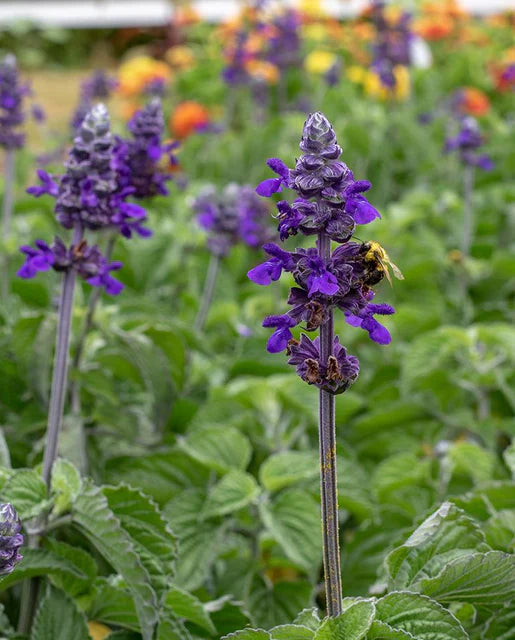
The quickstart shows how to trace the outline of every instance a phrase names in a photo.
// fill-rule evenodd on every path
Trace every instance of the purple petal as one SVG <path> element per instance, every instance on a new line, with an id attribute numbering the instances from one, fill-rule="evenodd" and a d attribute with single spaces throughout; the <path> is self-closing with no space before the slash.
<path id="1" fill-rule="evenodd" d="M 281 352 L 285 350 L 288 344 L 289 340 L 291 340 L 293 336 L 289 328 L 279 328 L 271 335 L 267 343 L 267 348 L 268 352 L 272 353 L 276 353 Z"/>
<path id="2" fill-rule="evenodd" d="M 266 262 L 256 266 L 247 273 L 248 278 L 253 282 L 260 285 L 265 286 L 271 284 L 272 280 L 270 267 L 268 262 Z"/>
<path id="3" fill-rule="evenodd" d="M 289 180 L 289 169 L 281 159 L 275 158 L 271 158 L 267 160 L 267 165 L 284 180 Z"/>
<path id="4" fill-rule="evenodd" d="M 260 183 L 256 188 L 256 193 L 263 197 L 270 197 L 274 193 L 281 191 L 282 189 L 281 185 L 282 181 L 280 178 L 270 178 Z"/>

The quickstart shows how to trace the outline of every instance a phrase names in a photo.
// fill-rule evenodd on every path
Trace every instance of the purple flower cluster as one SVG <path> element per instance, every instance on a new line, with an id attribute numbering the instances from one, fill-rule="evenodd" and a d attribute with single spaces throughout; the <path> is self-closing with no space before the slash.
<path id="1" fill-rule="evenodd" d="M 0 146 L 6 149 L 15 149 L 20 148 L 24 145 L 25 138 L 24 134 L 18 130 L 23 123 L 25 118 L 23 107 L 23 101 L 26 96 L 30 94 L 30 89 L 28 85 L 21 83 L 18 72 L 15 55 L 8 54 L 0 64 Z"/>
<path id="2" fill-rule="evenodd" d="M 283 73 L 290 68 L 300 65 L 302 58 L 302 45 L 300 33 L 301 20 L 298 12 L 292 9 L 286 9 L 273 17 L 270 24 L 271 36 L 268 42 L 268 48 L 266 59 L 277 67 Z"/>
<path id="3" fill-rule="evenodd" d="M 206 187 L 193 203 L 193 209 L 196 214 L 198 224 L 208 232 L 207 245 L 211 252 L 218 256 L 225 256 L 229 251 L 231 247 L 241 241 L 252 248 L 257 248 L 270 239 L 271 233 L 266 223 L 269 211 L 268 206 L 259 198 L 251 187 L 247 185 L 243 186 L 231 183 L 219 194 L 213 186 Z"/>
<path id="4" fill-rule="evenodd" d="M 413 34 L 410 29 L 411 15 L 406 12 L 402 13 L 397 22 L 392 25 L 387 19 L 385 13 L 385 4 L 383 0 L 374 0 L 371 12 L 371 18 L 376 30 L 376 38 L 373 50 L 372 68 L 378 75 L 384 87 L 388 89 L 394 89 L 396 82 L 394 72 L 394 68 L 399 65 L 410 66 L 412 61 L 412 56 L 411 52 L 413 39 Z"/>
<path id="5" fill-rule="evenodd" d="M 170 166 L 176 165 L 177 161 L 172 152 L 179 144 L 175 142 L 167 144 L 161 143 L 164 130 L 164 118 L 160 99 L 155 97 L 142 109 L 137 111 L 128 125 L 132 138 L 125 140 L 118 138 L 115 147 L 116 168 L 118 172 L 120 187 L 132 189 L 131 195 L 138 199 L 152 197 L 158 194 L 167 195 L 168 191 L 165 183 L 171 179 L 171 175 L 162 171 L 159 165 L 163 160 Z"/>
<path id="6" fill-rule="evenodd" d="M 477 152 L 483 145 L 484 139 L 480 132 L 478 123 L 473 117 L 466 117 L 459 120 L 459 131 L 455 136 L 451 136 L 446 139 L 443 152 L 448 153 L 454 151 L 458 152 L 461 160 L 465 165 L 477 167 L 485 171 L 489 171 L 494 168 L 494 164 L 490 157 L 486 154 L 481 154 Z"/>
<path id="7" fill-rule="evenodd" d="M 242 86 L 250 83 L 251 78 L 246 69 L 246 64 L 250 57 L 247 51 L 247 43 L 250 35 L 248 31 L 244 29 L 240 29 L 236 34 L 234 43 L 232 47 L 226 50 L 225 54 L 227 58 L 227 64 L 222 71 L 222 78 L 229 86 L 233 87 Z"/>
<path id="8" fill-rule="evenodd" d="M 82 82 L 80 92 L 79 103 L 75 110 L 70 123 L 71 129 L 75 132 L 81 125 L 85 117 L 92 107 L 94 102 L 97 100 L 105 101 L 110 97 L 117 85 L 117 80 L 109 76 L 102 70 L 98 70 L 90 74 L 92 75 Z"/>
<path id="9" fill-rule="evenodd" d="M 17 513 L 13 506 L 9 503 L 4 503 L 0 505 L 0 577 L 9 574 L 13 571 L 15 566 L 23 557 L 18 551 L 24 542 L 24 537 L 21 533 L 21 523 Z"/>
<path id="10" fill-rule="evenodd" d="M 356 225 L 368 223 L 381 216 L 362 194 L 370 188 L 370 182 L 354 180 L 352 172 L 339 158 L 341 154 L 332 125 L 322 113 L 316 111 L 306 119 L 300 144 L 302 155 L 297 159 L 295 169 L 290 169 L 279 159 L 269 159 L 268 164 L 280 177 L 263 181 L 255 190 L 262 196 L 269 196 L 285 187 L 294 190 L 299 197 L 292 203 L 281 201 L 277 203 L 280 237 L 283 241 L 299 232 L 305 235 L 318 234 L 318 247 L 288 251 L 273 243 L 266 243 L 263 248 L 268 255 L 268 260 L 249 271 L 248 276 L 256 284 L 267 285 L 279 279 L 283 271 L 291 274 L 295 283 L 287 299 L 291 309 L 287 314 L 266 317 L 262 326 L 275 329 L 267 344 L 268 351 L 274 353 L 286 350 L 301 377 L 306 381 L 332 393 L 344 392 L 359 374 L 358 360 L 347 354 L 336 338 L 329 361 L 321 360 L 318 341 L 303 335 L 300 342 L 293 339 L 292 329 L 302 323 L 307 331 L 317 330 L 331 320 L 333 309 L 337 308 L 344 312 L 347 323 L 367 331 L 371 339 L 380 344 L 388 344 L 391 340 L 390 334 L 373 316 L 395 313 L 390 305 L 372 303 L 374 294 L 371 288 L 387 274 L 375 258 L 370 244 L 350 241 Z M 330 252 L 330 240 L 338 242 L 339 246 Z M 321 251 L 323 242 L 328 251 Z"/>
<path id="11" fill-rule="evenodd" d="M 69 248 L 58 237 L 51 246 L 38 239 L 35 248 L 26 245 L 21 248 L 26 260 L 17 274 L 24 279 L 34 277 L 38 271 L 46 271 L 51 267 L 58 271 L 73 269 L 91 285 L 102 287 L 110 294 L 115 295 L 124 287 L 109 274 L 123 265 L 117 262 L 109 263 L 96 246 L 89 246 L 82 237 L 84 230 L 115 229 L 128 238 L 134 233 L 146 237 L 151 232 L 142 226 L 146 219 L 146 212 L 141 206 L 125 201 L 135 190 L 132 186 L 121 185 L 116 168 L 118 161 L 110 128 L 108 112 L 104 105 L 99 104 L 88 113 L 79 130 L 65 166 L 65 174 L 55 178 L 41 170 L 37 171 L 42 185 L 28 188 L 28 192 L 38 197 L 46 193 L 56 198 L 55 211 L 58 222 L 66 229 L 74 229 L 74 241 Z"/>

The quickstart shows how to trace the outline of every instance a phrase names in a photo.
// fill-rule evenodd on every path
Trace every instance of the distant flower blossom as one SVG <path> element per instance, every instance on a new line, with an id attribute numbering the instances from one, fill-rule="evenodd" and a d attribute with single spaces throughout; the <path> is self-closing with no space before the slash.
<path id="1" fill-rule="evenodd" d="M 135 233 L 146 238 L 152 232 L 142 225 L 146 222 L 146 213 L 142 206 L 126 201 L 137 189 L 131 184 L 123 183 L 129 176 L 116 170 L 121 163 L 119 150 L 111 133 L 107 109 L 102 105 L 97 105 L 88 113 L 79 130 L 65 165 L 65 173 L 60 176 L 53 176 L 42 170 L 38 171 L 40 185 L 28 188 L 28 192 L 37 197 L 47 194 L 56 199 L 55 212 L 58 222 L 66 229 L 73 229 L 78 238 L 68 247 L 58 236 L 50 246 L 42 240 L 37 240 L 34 247 L 27 245 L 21 247 L 21 251 L 25 256 L 25 262 L 18 272 L 21 278 L 33 278 L 38 272 L 47 270 L 66 271 L 72 269 L 92 286 L 101 287 L 110 295 L 118 295 L 124 286 L 110 274 L 123 266 L 118 262 L 111 262 L 104 257 L 96 245 L 90 245 L 81 237 L 84 229 L 94 230 L 107 229 L 115 230 L 129 238 Z"/>
<path id="2" fill-rule="evenodd" d="M 257 284 L 266 286 L 279 279 L 283 272 L 290 273 L 294 281 L 287 301 L 291 308 L 286 314 L 267 316 L 262 326 L 274 329 L 266 347 L 270 353 L 286 351 L 290 358 L 288 362 L 297 367 L 297 372 L 303 380 L 333 394 L 344 392 L 359 375 L 358 359 L 348 356 L 336 337 L 327 359 L 321 356 L 318 338 L 312 341 L 304 334 L 298 342 L 293 336 L 293 329 L 302 322 L 307 331 L 322 329 L 331 317 L 334 309 L 338 308 L 344 313 L 348 324 L 363 328 L 376 343 L 387 344 L 391 341 L 389 333 L 373 316 L 394 313 L 393 306 L 373 303 L 374 294 L 371 288 L 386 274 L 377 270 L 372 244 L 384 252 L 378 243 L 365 244 L 350 241 L 356 225 L 369 223 L 381 216 L 363 195 L 371 186 L 369 181 L 356 181 L 352 172 L 339 158 L 342 151 L 337 142 L 333 128 L 323 114 L 316 112 L 306 119 L 300 144 L 302 153 L 292 170 L 275 157 L 266 163 L 280 177 L 267 179 L 256 188 L 257 193 L 267 197 L 285 188 L 293 189 L 299 197 L 291 203 L 283 199 L 277 203 L 280 239 L 285 241 L 291 234 L 318 235 L 318 248 L 299 248 L 288 252 L 272 242 L 263 247 L 268 256 L 267 260 L 249 271 L 248 278 Z M 330 240 L 338 242 L 339 246 L 330 252 Z M 322 241 L 327 248 L 322 251 Z"/>
<path id="3" fill-rule="evenodd" d="M 167 195 L 168 191 L 166 184 L 172 177 L 169 172 L 165 171 L 165 165 L 172 167 L 178 164 L 173 152 L 179 143 L 163 143 L 164 121 L 160 98 L 154 98 L 142 109 L 137 111 L 128 124 L 128 128 L 132 138 L 124 140 L 118 137 L 115 147 L 116 166 L 120 187 L 132 189 L 131 195 L 136 198 L 145 198 L 154 196 L 158 194 Z"/>
<path id="4" fill-rule="evenodd" d="M 208 232 L 208 246 L 212 253 L 221 256 L 226 255 L 232 246 L 241 241 L 252 248 L 260 247 L 271 235 L 266 223 L 268 215 L 268 208 L 249 186 L 241 186 L 233 183 L 228 185 L 220 194 L 214 187 L 206 187 L 195 200 L 193 204 L 193 209 L 196 214 L 198 224 Z"/>
<path id="5" fill-rule="evenodd" d="M 196 132 L 201 132 L 206 129 L 210 122 L 210 116 L 206 107 L 194 101 L 186 101 L 177 105 L 170 118 L 170 130 L 177 138 L 182 139 L 187 137 Z"/>
<path id="6" fill-rule="evenodd" d="M 99 100 L 106 101 L 111 95 L 118 85 L 116 78 L 110 76 L 102 70 L 97 70 L 81 83 L 79 102 L 74 112 L 70 125 L 74 132 L 81 126 L 82 122 L 87 114 L 91 109 L 94 103 Z"/>
<path id="7" fill-rule="evenodd" d="M 447 153 L 457 151 L 463 164 L 470 166 L 475 166 L 485 171 L 493 170 L 494 164 L 490 157 L 486 154 L 477 153 L 484 143 L 484 139 L 480 132 L 478 123 L 474 118 L 468 117 L 462 119 L 459 124 L 459 131 L 455 136 L 451 136 L 446 139 L 443 152 Z"/>
<path id="8" fill-rule="evenodd" d="M 2 503 L 0 506 L 0 576 L 4 576 L 10 574 L 15 569 L 15 565 L 23 558 L 19 551 L 24 542 L 24 537 L 21 533 L 21 523 L 18 515 L 13 506 L 9 503 Z"/>
<path id="9" fill-rule="evenodd" d="M 25 115 L 23 107 L 23 102 L 25 97 L 30 94 L 29 86 L 21 83 L 19 75 L 15 56 L 9 54 L 4 58 L 0 64 L 0 146 L 6 149 L 15 149 L 20 148 L 24 145 L 25 139 L 24 133 L 20 131 L 20 127 L 23 123 L 25 119 Z"/>

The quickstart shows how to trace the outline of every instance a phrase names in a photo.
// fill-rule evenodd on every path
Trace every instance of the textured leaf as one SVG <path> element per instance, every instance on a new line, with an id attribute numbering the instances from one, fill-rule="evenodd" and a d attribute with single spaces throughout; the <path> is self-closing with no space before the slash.
<path id="1" fill-rule="evenodd" d="M 314 636 L 314 631 L 304 626 L 292 624 L 286 624 L 275 627 L 270 630 L 270 634 L 273 640 L 311 640 Z"/>
<path id="2" fill-rule="evenodd" d="M 386 560 L 386 566 L 389 573 L 392 588 L 405 588 L 409 586 L 415 591 L 422 580 L 428 577 L 436 575 L 445 564 L 454 559 L 467 554 L 472 550 L 486 551 L 488 547 L 484 540 L 484 535 L 477 524 L 460 509 L 451 503 L 445 502 L 414 531 L 404 544 L 397 548 L 389 554 Z"/>
<path id="3" fill-rule="evenodd" d="M 95 584 L 94 595 L 89 605 L 88 612 L 90 618 L 97 620 L 109 625 L 114 625 L 135 631 L 139 631 L 140 626 L 134 602 L 128 589 L 112 585 L 104 578 L 99 578 Z"/>
<path id="4" fill-rule="evenodd" d="M 376 620 L 386 624 L 395 631 L 410 633 L 407 637 L 412 637 L 418 640 L 468 640 L 467 634 L 460 623 L 449 611 L 433 600 L 427 597 L 409 592 L 393 592 L 376 601 Z M 396 636 L 386 636 L 394 638 Z"/>
<path id="5" fill-rule="evenodd" d="M 421 460 L 411 453 L 399 453 L 388 458 L 378 465 L 372 477 L 372 486 L 378 494 L 380 500 L 386 502 L 389 495 L 393 491 L 402 487 L 420 483 L 429 478 L 429 472 L 430 462 L 427 460 Z"/>
<path id="6" fill-rule="evenodd" d="M 367 475 L 359 464 L 347 458 L 338 457 L 337 461 L 338 479 L 338 501 L 339 507 L 345 509 L 354 515 L 359 522 L 371 516 L 374 510 L 374 502 L 375 496 L 370 486 L 370 481 Z"/>
<path id="7" fill-rule="evenodd" d="M 315 451 L 287 451 L 271 455 L 261 466 L 259 474 L 260 480 L 263 486 L 269 491 L 275 491 L 291 485 L 303 480 L 317 477 L 319 473 L 319 464 L 318 453 Z"/>
<path id="8" fill-rule="evenodd" d="M 78 570 L 86 577 L 78 579 L 76 576 L 69 573 L 52 572 L 51 577 L 52 583 L 70 596 L 75 597 L 87 591 L 95 580 L 97 573 L 97 565 L 95 560 L 91 555 L 81 548 L 50 538 L 48 538 L 45 543 L 57 556 L 67 561 Z"/>
<path id="9" fill-rule="evenodd" d="M 74 602 L 59 590 L 51 589 L 46 596 L 42 599 L 37 611 L 30 638 L 32 640 L 91 640 L 88 630 L 86 618 L 78 609 Z"/>
<path id="10" fill-rule="evenodd" d="M 372 624 L 367 635 L 367 640 L 416 640 L 412 634 L 406 631 L 401 631 L 400 629 L 394 628 L 384 622 L 375 620 Z"/>
<path id="11" fill-rule="evenodd" d="M 22 551 L 23 558 L 17 566 L 15 571 L 10 574 L 0 577 L 0 592 L 25 578 L 40 576 L 50 576 L 55 577 L 73 584 L 78 588 L 87 588 L 91 581 L 90 575 L 74 562 L 48 549 L 39 549 L 23 548 Z"/>
<path id="12" fill-rule="evenodd" d="M 326 619 L 315 634 L 315 640 L 358 640 L 365 638 L 371 626 L 375 616 L 375 604 L 371 601 L 361 601 L 353 604 L 346 609 L 338 617 Z"/>
<path id="13" fill-rule="evenodd" d="M 51 483 L 51 493 L 56 494 L 53 512 L 56 515 L 69 511 L 74 501 L 79 494 L 82 487 L 82 483 L 79 472 L 75 466 L 70 462 L 60 458 L 54 464 L 52 468 Z"/>
<path id="14" fill-rule="evenodd" d="M 498 512 L 485 523 L 484 528 L 487 543 L 494 549 L 510 552 L 514 552 L 515 538 L 515 510 L 503 510 Z"/>
<path id="15" fill-rule="evenodd" d="M 290 560 L 307 571 L 315 569 L 321 561 L 321 539 L 320 506 L 309 493 L 298 489 L 288 489 L 280 494 L 269 504 L 260 505 L 261 514 L 264 523 Z"/>
<path id="16" fill-rule="evenodd" d="M 139 560 L 129 536 L 124 530 L 108 505 L 107 499 L 99 489 L 87 483 L 75 503 L 73 511 L 74 524 L 82 534 L 86 536 L 93 545 L 116 571 L 122 575 L 134 599 L 144 640 L 152 640 L 153 631 L 157 620 L 157 598 L 148 573 Z"/>
<path id="17" fill-rule="evenodd" d="M 216 630 L 212 622 L 210 617 L 203 604 L 197 597 L 182 589 L 176 586 L 172 586 L 167 593 L 165 599 L 165 605 L 170 608 L 175 617 L 182 618 L 195 624 L 206 630 L 213 635 L 216 634 Z"/>
<path id="18" fill-rule="evenodd" d="M 512 602 L 507 605 L 498 609 L 495 613 L 487 622 L 485 626 L 485 630 L 482 635 L 482 640 L 515 640 L 515 604 Z"/>
<path id="19" fill-rule="evenodd" d="M 503 453 L 504 461 L 505 459 L 506 464 L 510 470 L 513 478 L 515 481 L 515 439 L 513 439 L 509 447 L 507 447 Z"/>
<path id="20" fill-rule="evenodd" d="M 50 502 L 47 496 L 47 488 L 41 476 L 35 470 L 29 469 L 20 469 L 12 472 L 2 489 L 2 502 L 9 502 L 13 504 L 22 520 L 28 520 L 44 511 Z"/>
<path id="21" fill-rule="evenodd" d="M 142 563 L 150 575 L 153 587 L 159 596 L 167 589 L 173 576 L 175 559 L 177 555 L 177 539 L 167 522 L 159 511 L 155 503 L 141 492 L 126 485 L 115 487 L 104 487 L 103 492 L 108 501 L 109 507 L 120 521 L 122 526 L 129 535 Z"/>
<path id="22" fill-rule="evenodd" d="M 259 488 L 255 480 L 250 474 L 237 470 L 232 470 L 223 477 L 213 488 L 210 492 L 205 503 L 203 513 L 204 517 L 210 517 L 224 515 L 238 510 L 248 505 L 256 498 L 259 493 Z"/>
<path id="23" fill-rule="evenodd" d="M 270 640 L 271 636 L 267 631 L 260 629 L 253 629 L 250 628 L 242 630 L 226 635 L 221 640 L 227 639 L 228 640 L 232 639 L 237 640 Z"/>
<path id="24" fill-rule="evenodd" d="M 209 468 L 221 474 L 227 473 L 230 469 L 245 469 L 250 459 L 251 453 L 251 447 L 247 438 L 235 427 L 227 426 L 222 429 L 218 426 L 214 427 L 207 426 L 197 429 L 179 442 L 180 447 L 194 459 Z"/>
<path id="25" fill-rule="evenodd" d="M 421 591 L 438 601 L 446 603 L 455 601 L 481 605 L 502 605 L 515 594 L 515 556 L 498 551 L 492 551 L 485 553 L 474 553 L 459 557 L 445 566 L 436 577 L 422 580 L 419 586 Z"/>
<path id="26" fill-rule="evenodd" d="M 164 612 L 160 618 L 157 630 L 156 640 L 192 640 L 192 636 L 181 621 L 176 618 L 172 615 Z"/>
<path id="27" fill-rule="evenodd" d="M 318 612 L 317 608 L 309 608 L 303 610 L 298 614 L 294 620 L 294 624 L 305 626 L 314 631 L 320 626 L 321 622 Z"/>
<path id="28" fill-rule="evenodd" d="M 272 585 L 268 584 L 260 577 L 256 577 L 253 581 L 248 599 L 248 607 L 254 625 L 261 627 L 271 628 L 276 626 L 290 623 L 299 611 L 311 604 L 313 587 L 307 582 L 299 580 L 295 582 L 278 582 Z"/>
<path id="29" fill-rule="evenodd" d="M 191 489 L 184 491 L 166 505 L 164 511 L 174 529 L 179 535 L 179 551 L 174 582 L 183 588 L 189 590 L 193 590 L 199 587 L 206 578 L 219 551 L 219 544 L 222 530 L 218 524 L 203 520 L 202 515 L 205 498 L 204 494 L 201 490 Z"/>

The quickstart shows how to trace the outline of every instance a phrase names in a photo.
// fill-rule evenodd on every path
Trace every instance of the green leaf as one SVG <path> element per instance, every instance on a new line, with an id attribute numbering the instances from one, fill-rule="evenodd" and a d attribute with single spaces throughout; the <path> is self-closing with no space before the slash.
<path id="1" fill-rule="evenodd" d="M 51 503 L 48 498 L 46 485 L 41 476 L 34 469 L 18 469 L 13 472 L 7 480 L 2 490 L 2 501 L 12 503 L 22 520 L 29 520 L 43 512 Z"/>
<path id="2" fill-rule="evenodd" d="M 176 586 L 172 586 L 169 590 L 165 597 L 165 605 L 170 608 L 174 615 L 179 618 L 182 618 L 193 623 L 206 630 L 211 634 L 216 635 L 216 630 L 203 604 L 198 598 L 186 591 Z"/>
<path id="3" fill-rule="evenodd" d="M 253 629 L 249 628 L 243 630 L 234 632 L 223 637 L 221 640 L 227 639 L 228 640 L 270 640 L 271 636 L 267 631 L 260 629 Z"/>
<path id="4" fill-rule="evenodd" d="M 191 635 L 182 622 L 167 612 L 164 612 L 159 621 L 156 637 L 156 640 L 193 640 Z"/>
<path id="5" fill-rule="evenodd" d="M 458 620 L 446 609 L 430 598 L 410 592 L 393 592 L 379 599 L 376 603 L 376 621 L 386 624 L 395 631 L 406 632 L 411 637 L 421 640 L 468 640 L 467 634 Z M 394 638 L 396 636 L 385 636 Z"/>
<path id="6" fill-rule="evenodd" d="M 314 636 L 315 640 L 359 640 L 366 637 L 374 619 L 375 613 L 375 604 L 371 601 L 360 601 L 351 605 L 341 614 L 334 618 L 327 618 L 322 624 Z"/>
<path id="7" fill-rule="evenodd" d="M 206 522 L 202 516 L 205 499 L 203 491 L 196 489 L 190 489 L 182 492 L 165 506 L 164 512 L 174 530 L 179 533 L 179 551 L 174 582 L 183 588 L 189 590 L 193 590 L 199 587 L 206 578 L 219 551 L 220 536 L 223 531 L 217 523 Z"/>
<path id="8" fill-rule="evenodd" d="M 90 618 L 109 625 L 114 625 L 135 631 L 140 631 L 140 626 L 134 602 L 128 589 L 113 585 L 104 578 L 100 578 L 95 582 L 94 589 L 94 595 L 88 607 L 88 613 Z"/>
<path id="9" fill-rule="evenodd" d="M 86 536 L 91 543 L 115 570 L 122 575 L 134 599 L 144 640 L 152 640 L 154 628 L 157 621 L 157 601 L 155 592 L 152 587 L 150 576 L 140 561 L 129 536 L 124 530 L 119 521 L 109 507 L 107 500 L 100 489 L 88 483 L 76 500 L 73 511 L 73 520 L 75 525 L 82 534 Z"/>
<path id="10" fill-rule="evenodd" d="M 231 632 L 235 629 L 240 629 L 250 624 L 250 617 L 247 611 L 243 609 L 243 603 L 234 599 L 229 594 L 214 601 L 204 603 L 204 606 L 216 628 L 219 637 Z"/>
<path id="11" fill-rule="evenodd" d="M 107 499 L 109 507 L 120 521 L 123 528 L 129 535 L 142 564 L 148 570 L 154 589 L 159 596 L 167 589 L 173 576 L 178 544 L 177 539 L 168 523 L 161 514 L 156 504 L 147 496 L 137 489 L 124 485 L 116 487 L 104 487 L 103 492 Z"/>
<path id="12" fill-rule="evenodd" d="M 485 626 L 485 630 L 482 635 L 482 639 L 487 640 L 515 640 L 515 607 L 513 601 L 503 607 L 498 609 L 494 614 L 487 622 Z"/>
<path id="13" fill-rule="evenodd" d="M 503 605 L 515 592 L 515 556 L 498 551 L 491 551 L 486 553 L 473 553 L 460 557 L 445 565 L 438 575 L 421 581 L 419 587 L 422 592 L 440 602 L 469 602 L 476 605 Z"/>
<path id="14" fill-rule="evenodd" d="M 390 578 L 391 588 L 396 589 L 410 587 L 415 591 L 422 580 L 430 576 L 436 575 L 449 561 L 476 550 L 484 551 L 488 550 L 483 533 L 477 524 L 460 509 L 451 503 L 445 502 L 414 531 L 404 544 L 394 550 L 387 556 L 386 565 Z"/>
<path id="15" fill-rule="evenodd" d="M 485 523 L 484 528 L 487 543 L 494 549 L 510 552 L 514 552 L 515 538 L 515 510 L 503 510 L 496 513 Z"/>
<path id="16" fill-rule="evenodd" d="M 458 442 L 453 444 L 449 451 L 448 456 L 453 474 L 464 474 L 469 476 L 478 484 L 482 484 L 492 479 L 497 463 L 497 458 L 493 453 L 482 448 L 478 444 L 471 442 Z"/>
<path id="17" fill-rule="evenodd" d="M 317 608 L 309 608 L 303 610 L 298 614 L 294 620 L 294 624 L 298 625 L 305 626 L 314 631 L 317 630 L 321 623 Z"/>
<path id="18" fill-rule="evenodd" d="M 74 602 L 60 590 L 50 589 L 39 605 L 34 622 L 30 639 L 35 640 L 85 640 L 91 640 L 88 630 L 86 618 L 78 609 Z"/>
<path id="19" fill-rule="evenodd" d="M 377 466 L 372 477 L 372 487 L 377 493 L 381 501 L 387 502 L 390 494 L 401 487 L 420 484 L 429 478 L 430 460 L 421 460 L 415 455 L 411 453 L 401 453 L 389 457 Z"/>
<path id="20" fill-rule="evenodd" d="M 59 458 L 53 465 L 51 479 L 51 493 L 56 494 L 53 512 L 56 516 L 68 511 L 79 494 L 82 487 L 82 483 L 79 471 L 72 463 L 64 459 Z"/>
<path id="21" fill-rule="evenodd" d="M 348 458 L 338 457 L 337 461 L 338 479 L 338 503 L 340 508 L 345 509 L 351 513 L 360 521 L 364 520 L 372 515 L 375 507 L 375 496 L 370 486 L 370 481 L 366 473 L 358 463 Z"/>
<path id="22" fill-rule="evenodd" d="M 259 488 L 254 478 L 250 474 L 237 470 L 232 470 L 219 481 L 211 490 L 204 505 L 203 514 L 206 518 L 228 514 L 238 510 L 248 505 L 256 498 L 259 493 Z"/>
<path id="23" fill-rule="evenodd" d="M 287 451 L 271 455 L 261 466 L 259 473 L 260 482 L 267 490 L 273 492 L 301 481 L 317 477 L 319 473 L 319 464 L 318 453 L 315 451 Z"/>
<path id="24" fill-rule="evenodd" d="M 207 426 L 198 429 L 179 441 L 179 446 L 195 460 L 220 474 L 226 473 L 232 469 L 245 469 L 250 459 L 251 453 L 251 446 L 247 438 L 235 427 L 227 426 L 222 429 L 218 426 L 214 427 Z"/>
<path id="25" fill-rule="evenodd" d="M 513 439 L 509 447 L 506 448 L 503 453 L 503 456 L 506 463 L 511 472 L 512 477 L 515 481 L 515 439 Z"/>
<path id="26" fill-rule="evenodd" d="M 5 437 L 4 430 L 1 426 L 0 428 L 0 467 L 3 467 L 9 469 L 11 468 L 11 463 L 10 454 Z"/>
<path id="27" fill-rule="evenodd" d="M 247 602 L 250 614 L 254 625 L 269 628 L 290 623 L 298 611 L 310 605 L 312 600 L 312 585 L 306 581 L 298 580 L 294 582 L 278 582 L 272 585 L 264 581 L 260 576 L 256 576 L 253 580 Z"/>
<path id="28" fill-rule="evenodd" d="M 415 636 L 408 632 L 397 629 L 392 627 L 386 623 L 375 620 L 372 624 L 367 635 L 367 640 L 416 640 Z"/>
<path id="29" fill-rule="evenodd" d="M 23 548 L 22 551 L 23 558 L 17 566 L 15 571 L 7 575 L 0 577 L 0 592 L 14 584 L 24 579 L 39 576 L 51 576 L 74 584 L 79 589 L 86 589 L 91 581 L 91 577 L 89 573 L 80 567 L 80 564 L 74 562 L 53 551 L 46 549 L 39 549 Z"/>
<path id="30" fill-rule="evenodd" d="M 48 537 L 44 544 L 49 547 L 51 551 L 61 558 L 67 561 L 82 573 L 87 578 L 78 578 L 68 572 L 64 573 L 55 572 L 51 573 L 51 580 L 54 585 L 59 588 L 72 597 L 78 596 L 88 590 L 96 578 L 97 572 L 97 565 L 94 558 L 84 550 L 80 548 Z"/>
<path id="31" fill-rule="evenodd" d="M 299 489 L 288 489 L 281 493 L 270 503 L 260 505 L 261 516 L 265 525 L 282 548 L 287 557 L 293 562 L 307 571 L 312 571 L 319 565 L 321 558 L 321 536 L 320 507 L 310 493 Z"/>
<path id="32" fill-rule="evenodd" d="M 270 634 L 273 640 L 311 640 L 314 636 L 314 631 L 304 626 L 292 624 L 286 624 L 275 627 L 270 630 Z"/>

